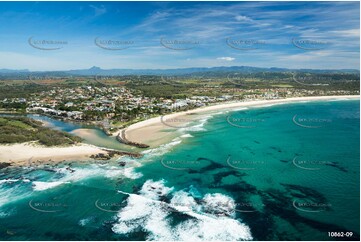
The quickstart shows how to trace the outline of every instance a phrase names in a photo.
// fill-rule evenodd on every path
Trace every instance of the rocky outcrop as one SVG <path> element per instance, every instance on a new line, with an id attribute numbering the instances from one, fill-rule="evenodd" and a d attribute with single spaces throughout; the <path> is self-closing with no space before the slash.
<path id="1" fill-rule="evenodd" d="M 124 144 L 137 147 L 140 148 L 149 148 L 149 145 L 144 144 L 130 141 L 126 139 L 125 134 L 125 130 L 122 130 L 116 137 L 117 141 Z"/>

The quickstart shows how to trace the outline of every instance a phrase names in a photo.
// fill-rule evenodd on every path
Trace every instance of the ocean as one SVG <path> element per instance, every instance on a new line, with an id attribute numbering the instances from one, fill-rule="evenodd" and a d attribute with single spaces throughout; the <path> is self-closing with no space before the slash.
<path id="1" fill-rule="evenodd" d="M 0 169 L 0 240 L 244 240 L 360 240 L 360 234 L 360 111 L 359 100 L 341 100 L 337 101 L 317 101 L 259 107 L 214 113 L 201 117 L 190 125 L 182 128 L 166 127 L 164 132 L 176 132 L 180 134 L 174 140 L 157 148 L 142 151 L 145 157 L 138 159 L 125 157 L 109 162 L 95 160 L 92 164 L 76 161 L 51 166 L 8 168 Z M 94 134 L 100 136 L 98 140 L 90 139 L 85 141 L 114 148 L 116 143 L 95 130 Z M 59 129 L 70 132 L 81 127 L 47 119 L 51 124 Z M 118 161 L 126 161 L 126 167 L 119 166 Z"/>

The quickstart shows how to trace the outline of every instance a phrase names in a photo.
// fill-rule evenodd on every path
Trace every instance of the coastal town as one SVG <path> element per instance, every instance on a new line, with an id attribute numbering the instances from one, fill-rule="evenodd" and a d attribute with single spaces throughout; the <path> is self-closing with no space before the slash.
<path id="1" fill-rule="evenodd" d="M 191 89 L 191 92 L 183 98 L 178 98 L 163 96 L 146 96 L 142 91 L 124 86 L 96 85 L 79 85 L 75 87 L 60 87 L 48 85 L 50 87 L 38 92 L 32 93 L 26 97 L 6 98 L 0 100 L 0 104 L 8 111 L 17 111 L 19 106 L 27 113 L 36 113 L 48 115 L 57 118 L 65 120 L 95 124 L 101 127 L 107 133 L 123 128 L 132 124 L 149 118 L 176 112 L 190 110 L 197 108 L 221 103 L 253 101 L 256 100 L 272 100 L 285 98 L 315 96 L 346 95 L 357 95 L 359 91 L 314 89 L 281 87 L 257 88 L 228 87 L 212 86 L 197 86 Z"/>
<path id="2" fill-rule="evenodd" d="M 38 148 L 36 160 L 43 162 L 49 158 L 61 161 L 66 157 L 60 154 L 70 154 L 64 159 L 85 158 L 100 160 L 108 160 L 115 156 L 143 157 L 140 151 L 144 149 L 157 147 L 167 139 L 172 139 L 175 134 L 161 132 L 165 127 L 173 129 L 179 127 L 185 127 L 197 120 L 197 114 L 201 117 L 203 112 L 261 105 L 270 105 L 290 101 L 325 100 L 329 98 L 351 98 L 359 96 L 357 75 L 336 75 L 330 74 L 324 83 L 306 83 L 292 79 L 290 74 L 285 74 L 283 79 L 278 80 L 278 74 L 268 74 L 269 81 L 250 77 L 230 79 L 228 74 L 221 77 L 207 76 L 196 79 L 192 77 L 165 78 L 157 76 L 127 77 L 79 77 L 74 78 L 60 77 L 45 77 L 28 80 L 8 80 L 0 83 L 0 114 L 5 115 L 0 121 L 0 127 L 4 135 L 0 143 L 24 145 L 23 150 L 36 148 L 26 146 L 33 143 L 46 147 Z M 90 127 L 102 130 L 113 145 L 107 148 L 101 147 L 95 142 L 93 147 L 82 142 L 85 137 L 88 143 L 87 130 L 80 129 L 75 133 L 59 132 L 26 116 L 33 114 L 71 123 L 76 123 L 83 127 Z M 17 146 L 2 146 L 3 153 L 13 153 Z M 16 160 L 26 161 L 26 152 Z M 342 78 L 339 82 L 332 81 L 332 78 Z M 136 150 L 124 151 L 125 147 Z M 5 116 L 11 114 L 12 118 Z"/>

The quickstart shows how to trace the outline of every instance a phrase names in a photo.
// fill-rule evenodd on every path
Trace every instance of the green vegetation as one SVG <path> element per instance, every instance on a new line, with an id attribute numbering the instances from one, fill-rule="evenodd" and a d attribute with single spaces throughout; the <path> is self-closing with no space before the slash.
<path id="1" fill-rule="evenodd" d="M 96 80 L 92 77 L 72 77 L 44 78 L 33 80 L 14 80 L 10 79 L 0 80 L 0 105 L 0 109 L 19 111 L 25 110 L 27 104 L 23 103 L 1 103 L 3 99 L 20 97 L 28 99 L 34 94 L 37 94 L 55 87 L 66 88 L 74 88 L 88 85 L 93 86 L 102 87 L 106 86 L 117 87 L 124 86 L 130 89 L 137 91 L 141 94 L 148 97 L 175 99 L 189 97 L 193 95 L 203 95 L 218 96 L 223 94 L 223 88 L 233 88 L 241 90 L 273 88 L 284 88 L 310 90 L 325 91 L 345 90 L 352 92 L 356 92 L 359 90 L 360 80 L 359 74 L 342 73 L 324 73 L 294 72 L 289 71 L 285 72 L 266 72 L 244 73 L 222 72 L 194 73 L 200 77 L 196 78 L 190 76 L 184 75 L 164 77 L 153 75 L 140 75 L 120 76 L 108 78 L 100 77 Z M 212 93 L 205 90 L 199 92 L 199 88 L 213 88 Z M 61 110 L 73 111 L 71 109 L 67 109 L 63 106 Z M 295 73 L 297 82 L 292 77 Z M 313 83 L 322 84 L 320 85 L 308 85 Z"/>
<path id="2" fill-rule="evenodd" d="M 30 83 L 20 83 L 13 81 L 3 81 L 1 82 L 0 83 L 0 100 L 2 100 L 6 98 L 16 98 L 20 97 L 27 98 L 33 93 L 37 93 L 48 89 L 48 87 L 40 85 L 38 85 Z"/>
<path id="3" fill-rule="evenodd" d="M 217 103 L 232 101 L 273 99 L 308 96 L 347 95 L 359 95 L 360 75 L 356 73 L 341 73 L 329 72 L 313 73 L 306 71 L 252 72 L 242 72 L 238 73 L 226 71 L 210 72 L 202 72 L 194 74 L 166 76 L 152 75 L 100 76 L 55 76 L 49 77 L 45 76 L 31 77 L 23 76 L 23 80 L 0 77 L 0 112 L 7 113 L 36 113 L 49 115 L 64 120 L 82 122 L 99 126 L 106 132 L 121 128 L 149 117 L 161 115 L 177 111 L 182 111 Z M 75 142 L 70 138 L 64 134 L 46 133 L 48 131 L 36 132 L 41 127 L 25 126 L 20 122 L 14 122 L 6 128 L 19 129 L 13 132 L 8 130 L 12 142 L 35 140 L 46 144 Z"/>
<path id="4" fill-rule="evenodd" d="M 27 80 L 0 80 L 0 101 L 6 98 L 19 98 L 17 97 L 27 98 L 31 97 L 31 95 L 39 93 L 43 91 L 46 91 L 53 87 L 70 88 L 89 85 L 96 86 L 100 87 L 105 85 L 100 83 L 89 78 L 85 78 L 69 79 L 65 78 L 60 80 L 56 79 L 57 80 L 37 80 L 33 81 Z M 117 84 L 120 82 L 118 81 L 114 81 L 111 83 Z"/>
<path id="5" fill-rule="evenodd" d="M 152 97 L 173 99 L 189 97 L 196 95 L 201 95 L 214 97 L 224 95 L 227 88 L 234 88 L 233 93 L 237 90 L 242 91 L 256 89 L 275 89 L 273 90 L 288 88 L 293 90 L 321 91 L 326 92 L 342 90 L 357 94 L 360 83 L 358 74 L 336 73 L 317 73 L 299 72 L 295 73 L 291 72 L 270 72 L 248 73 L 236 73 L 220 72 L 218 73 L 210 73 L 197 79 L 185 76 L 175 76 L 166 78 L 162 78 L 154 76 L 142 76 L 135 80 L 134 79 L 127 81 L 126 87 L 131 89 L 140 91 L 145 96 Z M 296 76 L 295 80 L 292 75 Z"/>
<path id="6" fill-rule="evenodd" d="M 157 83 L 145 85 L 144 84 L 140 85 L 132 83 L 130 83 L 126 85 L 127 87 L 141 91 L 144 96 L 153 97 L 160 98 L 158 97 L 170 98 L 174 98 L 178 95 L 183 94 L 189 89 L 188 85 L 176 86 L 174 86 L 170 84 L 161 84 Z"/>
<path id="7" fill-rule="evenodd" d="M 23 117 L 0 117 L 0 144 L 19 143 L 27 142 L 32 141 L 36 141 L 40 144 L 47 146 L 68 145 L 74 144 L 81 141 L 79 137 L 71 135 L 67 133 L 43 127 L 41 122 L 31 119 Z"/>

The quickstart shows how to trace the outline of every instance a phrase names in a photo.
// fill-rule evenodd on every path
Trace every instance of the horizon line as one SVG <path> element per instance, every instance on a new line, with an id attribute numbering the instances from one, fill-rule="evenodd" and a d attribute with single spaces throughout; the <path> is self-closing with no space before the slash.
<path id="1" fill-rule="evenodd" d="M 20 71 L 35 72 L 48 72 L 55 71 L 62 72 L 69 71 L 88 70 L 95 69 L 95 68 L 106 71 L 113 70 L 149 70 L 153 71 L 158 70 L 162 71 L 171 70 L 198 69 L 196 68 L 201 69 L 224 68 L 245 67 L 253 68 L 266 69 L 277 69 L 298 70 L 321 70 L 334 71 L 351 70 L 360 71 L 360 69 L 352 68 L 329 69 L 317 68 L 298 68 L 276 67 L 277 66 L 269 67 L 251 66 L 243 65 L 236 65 L 232 66 L 215 66 L 207 67 L 203 66 L 189 67 L 184 67 L 162 68 L 122 68 L 118 67 L 106 69 L 104 69 L 101 67 L 97 66 L 93 66 L 89 68 L 85 68 L 56 70 L 33 70 L 25 68 L 25 69 L 0 68 L 0 71 L 5 70 L 13 71 L 17 71 L 22 72 Z"/>

